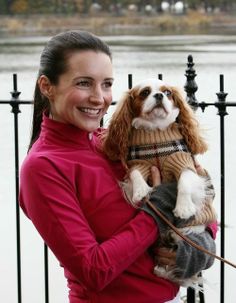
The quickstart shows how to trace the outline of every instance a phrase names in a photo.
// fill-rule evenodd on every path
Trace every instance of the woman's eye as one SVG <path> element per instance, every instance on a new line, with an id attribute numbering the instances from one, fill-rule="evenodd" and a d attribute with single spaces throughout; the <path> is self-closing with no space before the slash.
<path id="1" fill-rule="evenodd" d="M 171 92 L 170 90 L 166 90 L 162 92 L 168 97 L 170 97 L 172 93 Z"/>
<path id="2" fill-rule="evenodd" d="M 105 88 L 109 88 L 112 87 L 113 83 L 112 81 L 106 81 L 105 83 L 104 81 L 104 86 Z"/>
<path id="3" fill-rule="evenodd" d="M 86 80 L 82 80 L 77 82 L 77 86 L 85 87 L 89 87 L 90 86 L 90 82 Z"/>
<path id="4" fill-rule="evenodd" d="M 144 98 L 148 96 L 150 94 L 150 90 L 148 89 L 143 89 L 145 90 L 141 91 L 140 96 Z"/>

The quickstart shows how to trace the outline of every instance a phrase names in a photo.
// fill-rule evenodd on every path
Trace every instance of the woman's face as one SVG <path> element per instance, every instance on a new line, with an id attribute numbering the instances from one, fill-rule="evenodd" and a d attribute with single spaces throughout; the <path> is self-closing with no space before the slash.
<path id="1" fill-rule="evenodd" d="M 104 53 L 91 51 L 74 52 L 68 59 L 68 67 L 66 73 L 60 76 L 59 81 L 57 85 L 51 85 L 51 95 L 50 99 L 51 109 L 51 115 L 54 120 L 73 125 L 85 131 L 92 132 L 100 126 L 100 122 L 112 101 L 112 93 L 113 75 L 111 58 Z"/>

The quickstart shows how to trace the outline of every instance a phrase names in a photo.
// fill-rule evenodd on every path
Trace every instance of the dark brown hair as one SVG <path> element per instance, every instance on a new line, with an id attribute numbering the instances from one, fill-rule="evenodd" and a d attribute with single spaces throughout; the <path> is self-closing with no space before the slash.
<path id="1" fill-rule="evenodd" d="M 74 52 L 89 50 L 97 52 L 102 52 L 108 55 L 112 59 L 111 52 L 107 44 L 100 39 L 96 36 L 86 31 L 73 30 L 61 33 L 51 38 L 45 47 L 41 55 L 40 60 L 40 65 L 37 79 L 35 87 L 33 103 L 34 108 L 33 111 L 32 132 L 30 141 L 29 148 L 30 149 L 39 136 L 41 125 L 42 120 L 43 112 L 50 110 L 50 104 L 48 98 L 44 96 L 41 92 L 38 84 L 38 80 L 41 75 L 45 75 L 49 80 L 52 84 L 56 85 L 58 82 L 60 76 L 67 71 L 67 65 L 68 57 Z"/>

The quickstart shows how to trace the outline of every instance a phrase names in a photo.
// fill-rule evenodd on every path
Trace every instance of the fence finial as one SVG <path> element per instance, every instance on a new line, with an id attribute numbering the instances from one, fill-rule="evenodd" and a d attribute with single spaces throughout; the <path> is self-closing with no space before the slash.
<path id="1" fill-rule="evenodd" d="M 224 75 L 222 74 L 220 74 L 220 92 L 216 94 L 218 98 L 217 106 L 218 110 L 218 115 L 223 116 L 228 115 L 227 111 L 226 110 L 226 106 L 225 104 L 226 98 L 228 94 L 224 92 Z"/>
<path id="2" fill-rule="evenodd" d="M 16 102 L 14 101 L 17 101 L 19 99 L 19 95 L 22 93 L 17 90 L 17 74 L 14 73 L 13 76 L 13 90 L 14 91 L 10 92 L 12 97 L 10 105 L 12 106 L 12 110 L 11 112 L 15 114 L 17 114 L 21 112 L 19 108 L 19 104 Z"/>
<path id="3" fill-rule="evenodd" d="M 197 91 L 198 87 L 195 81 L 196 73 L 194 68 L 192 67 L 196 64 L 194 64 L 192 55 L 189 55 L 188 58 L 187 67 L 185 75 L 187 79 L 186 83 L 184 87 L 185 90 L 187 94 L 186 100 L 188 104 L 189 104 L 195 109 L 197 108 L 197 104 L 198 104 L 197 100 L 195 96 L 195 92 Z"/>

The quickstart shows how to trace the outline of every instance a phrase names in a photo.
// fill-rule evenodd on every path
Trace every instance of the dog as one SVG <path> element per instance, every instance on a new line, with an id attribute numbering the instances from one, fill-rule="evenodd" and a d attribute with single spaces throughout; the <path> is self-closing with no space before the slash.
<path id="1" fill-rule="evenodd" d="M 178 88 L 167 84 L 161 80 L 151 78 L 142 81 L 126 92 L 118 104 L 103 138 L 103 150 L 110 160 L 116 161 L 120 160 L 127 170 L 127 178 L 122 184 L 126 198 L 136 207 L 140 207 L 140 201 L 150 193 L 153 189 L 147 182 L 150 175 L 150 169 L 154 165 L 159 167 L 163 183 L 177 181 L 177 193 L 176 204 L 173 212 L 175 216 L 184 221 L 194 216 L 195 222 L 191 221 L 191 226 L 181 226 L 181 230 L 185 234 L 193 232 L 201 233 L 205 228 L 206 224 L 216 219 L 215 213 L 210 202 L 205 204 L 211 194 L 207 194 L 206 187 L 212 189 L 204 177 L 198 174 L 195 167 L 194 157 L 207 151 L 207 144 L 201 135 L 199 124 L 191 107 L 187 104 Z M 195 276 L 187 280 L 179 278 L 178 269 L 174 267 L 164 268 L 157 265 L 154 269 L 154 273 L 164 278 L 169 279 L 183 286 L 196 286 L 199 279 Z M 160 245 L 174 250 L 180 238 L 171 231 L 161 236 Z M 207 211 L 203 211 L 207 205 Z"/>
<path id="2" fill-rule="evenodd" d="M 103 146 L 104 151 L 111 160 L 120 160 L 126 168 L 129 176 L 124 185 L 125 194 L 133 205 L 137 205 L 146 196 L 152 191 L 152 187 L 148 185 L 147 181 L 150 174 L 150 168 L 154 165 L 158 166 L 161 172 L 162 182 L 170 182 L 174 180 L 178 180 L 178 192 L 176 206 L 174 210 L 175 216 L 186 219 L 194 215 L 200 210 L 205 197 L 205 182 L 203 178 L 196 173 L 193 157 L 198 154 L 202 154 L 207 151 L 207 144 L 200 134 L 199 124 L 196 119 L 193 111 L 183 98 L 178 88 L 166 84 L 160 80 L 151 78 L 141 82 L 127 92 L 117 106 L 117 110 L 113 114 Z"/>

